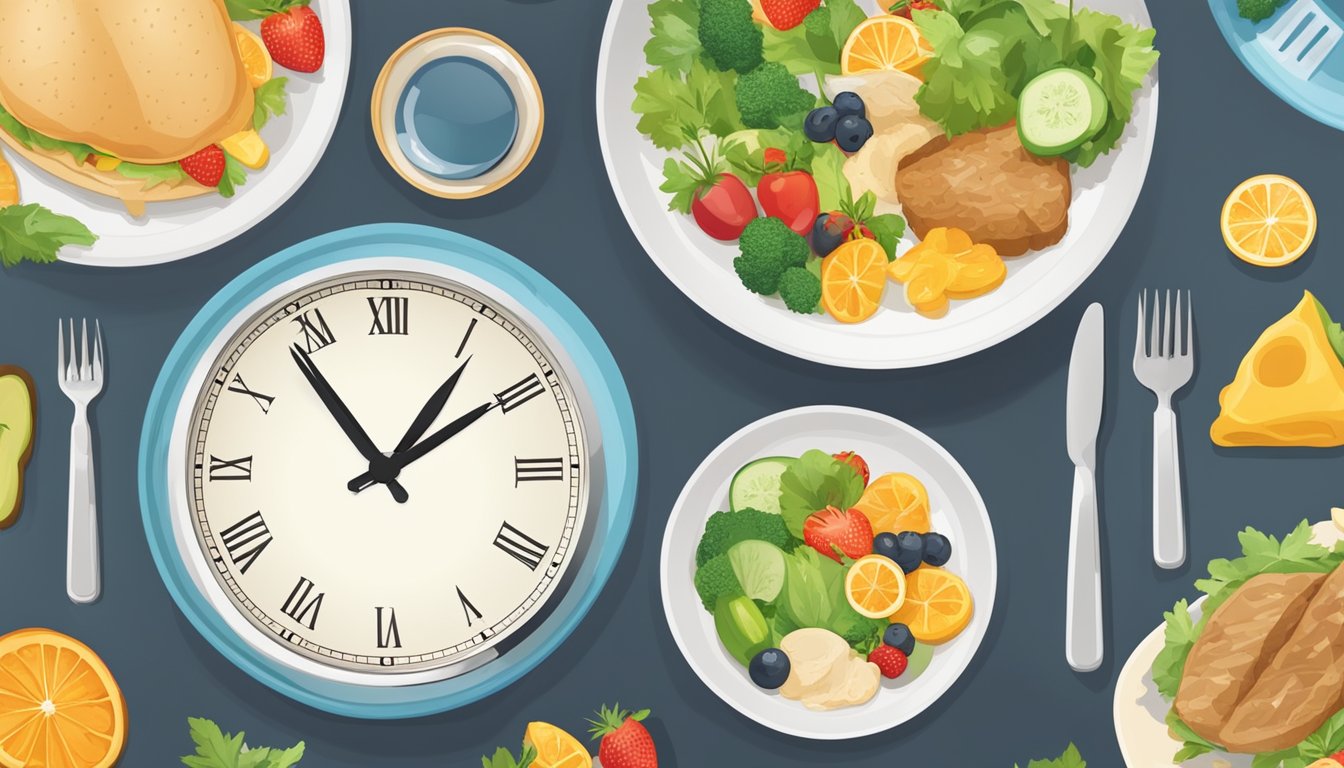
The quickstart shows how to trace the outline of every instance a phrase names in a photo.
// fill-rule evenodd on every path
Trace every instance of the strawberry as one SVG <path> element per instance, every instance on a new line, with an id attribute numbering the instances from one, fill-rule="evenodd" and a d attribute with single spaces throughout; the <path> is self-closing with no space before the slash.
<path id="1" fill-rule="evenodd" d="M 649 732 L 641 723 L 651 712 L 646 709 L 631 714 L 617 706 L 610 708 L 603 706 L 597 715 L 597 719 L 589 720 L 592 726 L 590 732 L 595 740 L 601 738 L 598 756 L 603 768 L 656 768 L 658 764 L 655 745 Z"/>
<path id="2" fill-rule="evenodd" d="M 848 464 L 856 470 L 861 476 L 865 487 L 867 486 L 870 480 L 870 471 L 867 462 L 859 455 L 852 451 L 845 451 L 833 455 L 834 459 Z"/>
<path id="3" fill-rule="evenodd" d="M 325 52 L 325 39 L 321 21 L 314 11 L 305 4 L 266 17 L 261 24 L 261 37 L 274 62 L 291 70 L 307 73 L 316 72 L 323 64 Z"/>
<path id="4" fill-rule="evenodd" d="M 900 677 L 906 670 L 908 666 L 908 656 L 899 649 L 882 643 L 872 650 L 867 657 L 868 661 L 877 665 L 883 677 L 894 679 Z"/>
<path id="5" fill-rule="evenodd" d="M 223 150 L 216 145 L 211 145 L 179 161 L 182 170 L 191 178 L 206 187 L 217 187 L 220 183 L 225 172 L 225 158 Z"/>
<path id="6" fill-rule="evenodd" d="M 782 31 L 792 29 L 802 23 L 807 15 L 820 6 L 820 0 L 761 0 L 761 9 L 773 27 Z"/>
<path id="7" fill-rule="evenodd" d="M 812 514 L 805 520 L 803 532 L 804 542 L 822 554 L 840 563 L 842 558 L 835 550 L 852 559 L 856 559 L 872 553 L 873 529 L 867 517 L 857 509 L 842 511 L 835 507 L 829 506 L 822 510 Z"/>
<path id="8" fill-rule="evenodd" d="M 939 6 L 930 0 L 897 0 L 889 9 L 890 13 L 895 15 L 902 16 L 907 19 L 912 18 L 912 12 L 918 10 L 939 10 Z"/>

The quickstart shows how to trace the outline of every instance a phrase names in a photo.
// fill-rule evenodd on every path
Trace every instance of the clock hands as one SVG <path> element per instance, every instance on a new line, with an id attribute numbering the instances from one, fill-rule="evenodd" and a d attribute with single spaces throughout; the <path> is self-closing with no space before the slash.
<path id="1" fill-rule="evenodd" d="M 408 450 L 421 438 L 441 412 L 456 386 L 467 365 L 472 360 L 469 356 L 456 371 L 438 388 L 422 408 L 401 440 L 394 450 L 394 454 L 399 454 Z"/>
<path id="2" fill-rule="evenodd" d="M 392 496 L 399 503 L 405 503 L 409 498 L 405 488 L 395 479 L 399 468 L 392 466 L 391 460 L 380 452 L 315 364 L 309 354 L 299 346 L 291 346 L 291 355 L 304 376 L 353 445 L 370 464 L 371 471 L 379 475 L 379 481 L 387 485 Z"/>
<path id="3" fill-rule="evenodd" d="M 404 468 L 438 447 L 474 423 L 490 411 L 502 405 L 497 398 L 495 402 L 483 404 L 463 415 L 407 450 L 385 458 L 381 466 L 371 465 L 370 470 L 349 481 L 347 488 L 352 492 L 358 493 L 376 483 L 387 483 L 389 477 L 394 483 L 397 474 Z"/>

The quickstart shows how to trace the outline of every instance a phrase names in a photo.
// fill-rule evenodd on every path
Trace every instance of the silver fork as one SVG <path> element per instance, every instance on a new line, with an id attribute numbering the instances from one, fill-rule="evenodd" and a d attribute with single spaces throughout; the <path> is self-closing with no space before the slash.
<path id="1" fill-rule="evenodd" d="M 1284 69 L 1304 80 L 1311 78 L 1344 37 L 1344 29 L 1314 0 L 1296 0 L 1268 30 L 1257 35 L 1257 41 Z"/>
<path id="2" fill-rule="evenodd" d="M 63 321 L 58 321 L 58 371 L 61 389 L 74 405 L 74 418 L 71 432 L 67 554 L 67 594 L 74 603 L 89 603 L 97 600 L 101 592 L 99 537 L 95 490 L 96 486 L 88 412 L 91 403 L 102 391 L 104 380 L 103 352 L 100 325 L 96 319 L 91 355 L 87 320 L 82 320 L 78 346 L 76 342 L 75 322 L 72 318 L 68 329 L 69 353 L 67 357 L 67 329 Z"/>
<path id="3" fill-rule="evenodd" d="M 1194 361 L 1193 319 L 1190 293 L 1186 291 L 1183 317 L 1181 292 L 1177 291 L 1173 309 L 1172 290 L 1166 290 L 1164 312 L 1161 291 L 1153 291 L 1151 305 L 1145 292 L 1140 294 L 1133 369 L 1137 379 L 1158 398 L 1154 416 L 1153 481 L 1153 550 L 1155 562 L 1161 567 L 1170 569 L 1180 567 L 1186 559 L 1185 527 L 1181 496 L 1178 423 L 1172 404 L 1172 396 L 1189 382 L 1193 371 Z M 1144 342 L 1144 325 L 1150 326 L 1147 349 Z"/>

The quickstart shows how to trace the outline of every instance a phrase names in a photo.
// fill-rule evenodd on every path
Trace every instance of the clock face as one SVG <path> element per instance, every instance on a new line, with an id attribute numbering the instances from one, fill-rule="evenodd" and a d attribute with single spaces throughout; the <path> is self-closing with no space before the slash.
<path id="1" fill-rule="evenodd" d="M 489 298 L 452 281 L 417 273 L 360 273 L 313 285 L 264 309 L 229 341 L 211 369 L 189 424 L 187 478 L 190 514 L 202 552 L 235 608 L 264 633 L 294 651 L 333 666 L 364 671 L 397 672 L 446 667 L 497 644 L 538 614 L 578 553 L 588 494 L 588 453 L 578 405 L 563 370 L 535 332 Z"/>

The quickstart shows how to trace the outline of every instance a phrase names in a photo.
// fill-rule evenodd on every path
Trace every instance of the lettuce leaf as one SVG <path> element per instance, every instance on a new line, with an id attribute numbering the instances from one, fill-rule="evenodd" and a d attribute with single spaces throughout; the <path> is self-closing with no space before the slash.
<path id="1" fill-rule="evenodd" d="M 1152 668 L 1152 678 L 1160 694 L 1168 700 L 1174 699 L 1179 687 L 1186 661 L 1198 635 L 1189 613 L 1188 600 L 1182 599 L 1175 604 L 1171 611 L 1164 613 L 1165 625 L 1165 645 L 1157 657 Z"/>
<path id="2" fill-rule="evenodd" d="M 845 511 L 857 503 L 864 490 L 863 479 L 854 468 L 845 462 L 835 460 L 830 454 L 817 450 L 810 450 L 804 454 L 781 475 L 780 508 L 786 524 L 795 538 L 802 540 L 804 523 L 808 516 L 832 505 Z"/>
<path id="3" fill-rule="evenodd" d="M 37 204 L 25 204 L 0 208 L 0 264 L 8 268 L 26 260 L 41 263 L 54 262 L 60 248 L 66 245 L 90 245 L 98 239 L 87 227 L 72 217 L 57 214 Z"/>
<path id="4" fill-rule="evenodd" d="M 648 7 L 651 23 L 650 38 L 643 48 L 646 60 L 652 67 L 664 67 L 671 71 L 686 73 L 700 54 L 702 49 L 698 36 L 699 13 L 699 0 L 656 0 Z"/>
<path id="5" fill-rule="evenodd" d="M 286 86 L 289 78 L 277 77 L 267 81 L 254 90 L 254 100 L 253 125 L 254 130 L 260 131 L 272 116 L 279 116 L 285 114 L 286 108 Z"/>
<path id="6" fill-rule="evenodd" d="M 711 70 L 697 59 L 684 74 L 669 68 L 656 69 L 639 78 L 635 85 L 636 96 L 632 105 L 633 111 L 640 116 L 636 128 L 661 149 L 675 149 L 690 145 L 704 131 L 722 137 L 743 128 L 734 97 L 736 78 L 734 74 Z"/>
<path id="7" fill-rule="evenodd" d="M 1086 768 L 1087 764 L 1082 758 L 1075 745 L 1070 743 L 1067 749 L 1059 758 L 1051 760 L 1042 759 L 1029 761 L 1027 768 Z"/>
<path id="8" fill-rule="evenodd" d="M 1344 362 L 1344 326 L 1333 321 L 1332 317 L 1321 302 L 1317 298 L 1316 306 L 1325 330 L 1326 336 L 1337 356 Z"/>

